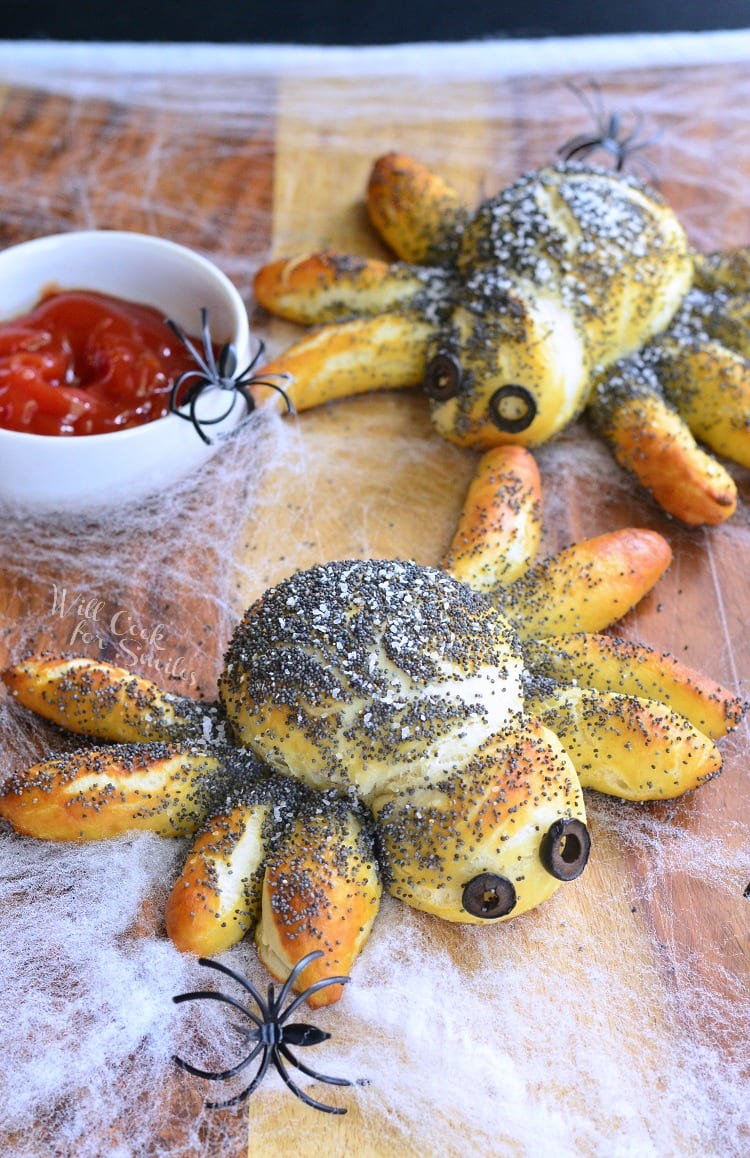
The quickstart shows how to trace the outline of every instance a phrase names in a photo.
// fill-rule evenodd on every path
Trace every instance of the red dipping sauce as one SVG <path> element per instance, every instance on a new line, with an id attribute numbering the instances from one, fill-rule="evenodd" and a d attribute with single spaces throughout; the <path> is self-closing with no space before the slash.
<path id="1" fill-rule="evenodd" d="M 197 369 L 195 362 L 156 309 L 90 291 L 50 292 L 28 314 L 0 324 L 0 428 L 44 435 L 88 435 L 106 433 L 147 423 L 168 414 L 171 386 L 182 372 Z"/>

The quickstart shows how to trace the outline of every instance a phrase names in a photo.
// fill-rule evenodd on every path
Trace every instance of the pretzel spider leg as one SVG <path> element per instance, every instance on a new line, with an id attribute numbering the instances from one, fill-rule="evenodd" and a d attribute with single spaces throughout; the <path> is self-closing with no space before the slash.
<path id="1" fill-rule="evenodd" d="M 230 948 L 254 928 L 260 915 L 261 893 L 264 864 L 274 829 L 273 814 L 276 794 L 267 779 L 245 798 L 209 820 L 198 836 L 170 893 L 165 910 L 166 927 L 169 937 L 180 950 L 192 952 L 200 956 L 213 956 Z"/>
<path id="2" fill-rule="evenodd" d="M 41 839 L 75 841 L 110 838 L 133 830 L 151 831 L 163 836 L 181 836 L 193 834 L 224 793 L 224 762 L 217 752 L 192 746 L 186 749 L 155 743 L 93 748 L 52 757 L 21 772 L 14 773 L 4 785 L 0 799 L 0 816 L 10 821 L 18 832 Z"/>
<path id="3" fill-rule="evenodd" d="M 571 686 L 557 686 L 528 698 L 528 707 L 546 727 L 554 730 L 575 768 L 582 786 L 624 799 L 642 801 L 677 797 L 697 787 L 721 771 L 721 756 L 714 743 L 680 714 L 658 702 L 644 698 Z"/>
<path id="4" fill-rule="evenodd" d="M 466 497 L 454 537 L 442 565 L 451 574 L 479 591 L 490 593 L 498 587 L 506 587 L 522 575 L 536 556 L 540 545 L 542 526 L 541 482 L 537 465 L 531 454 L 522 447 L 506 446 L 487 451 L 480 460 Z"/>
<path id="5" fill-rule="evenodd" d="M 741 354 L 715 341 L 698 346 L 692 343 L 666 342 L 660 352 L 659 371 L 666 395 L 695 435 L 711 449 L 745 467 L 750 467 L 750 361 Z"/>
<path id="6" fill-rule="evenodd" d="M 740 247 L 730 250 L 718 251 L 707 254 L 694 253 L 693 257 L 694 269 L 694 283 L 697 288 L 709 291 L 723 290 L 733 294 L 745 295 L 750 293 L 750 247 Z"/>
<path id="7" fill-rule="evenodd" d="M 597 634 L 581 634 L 528 641 L 523 650 L 530 670 L 528 708 L 559 736 L 584 786 L 630 800 L 673 798 L 693 789 L 720 772 L 722 760 L 714 740 L 740 724 L 746 706 L 727 690 L 668 655 L 659 654 L 642 645 Z"/>
<path id="8" fill-rule="evenodd" d="M 664 509 L 688 525 L 719 524 L 734 514 L 737 501 L 736 485 L 726 469 L 698 445 L 688 425 L 665 395 L 654 367 L 645 362 L 640 354 L 620 363 L 611 371 L 595 380 L 589 413 L 596 428 L 609 443 L 615 458 L 624 469 L 631 471 Z"/>
<path id="9" fill-rule="evenodd" d="M 628 528 L 582 541 L 538 563 L 506 589 L 498 587 L 491 593 L 522 639 L 581 631 L 594 632 L 602 630 L 622 617 L 652 588 L 671 562 L 671 548 L 659 533 L 641 529 Z"/>
<path id="10" fill-rule="evenodd" d="M 401 265 L 353 257 L 331 251 L 325 251 L 300 258 L 279 260 L 263 267 L 256 276 L 254 290 L 258 303 L 275 314 L 297 323 L 309 325 L 340 321 L 350 317 L 384 313 L 400 308 L 408 308 L 430 282 L 430 271 L 420 271 Z"/>
<path id="11" fill-rule="evenodd" d="M 0 673 L 0 677 L 13 697 L 25 707 L 71 732 L 99 740 L 122 743 L 179 740 L 191 737 L 203 739 L 219 722 L 221 712 L 218 704 L 206 704 L 165 692 L 153 682 L 117 666 L 83 657 L 42 656 L 29 658 Z"/>
<path id="12" fill-rule="evenodd" d="M 379 909 L 382 888 L 371 833 L 342 799 L 327 799 L 323 808 L 316 802 L 304 808 L 268 858 L 262 884 L 261 909 L 255 937 L 259 957 L 274 977 L 283 981 L 306 955 L 316 950 L 323 953 L 304 970 L 304 982 L 294 982 L 298 991 L 335 976 L 347 975 L 366 942 Z M 342 992 L 342 984 L 329 984 L 312 993 L 307 1003 L 314 1008 L 338 1001 Z"/>
<path id="13" fill-rule="evenodd" d="M 263 375 L 288 374 L 291 379 L 285 391 L 295 408 L 303 411 L 337 399 L 369 392 L 415 386 L 423 380 L 428 343 L 434 327 L 419 316 L 406 312 L 383 314 L 331 325 L 313 331 L 263 368 Z"/>
<path id="14" fill-rule="evenodd" d="M 660 701 L 689 720 L 699 730 L 713 739 L 721 738 L 740 724 L 745 710 L 743 702 L 716 682 L 692 669 L 667 653 L 660 653 L 640 643 L 597 633 L 579 633 L 527 640 L 524 645 L 524 657 L 532 673 L 561 684 L 572 684 L 605 692 L 613 692 Z"/>
<path id="15" fill-rule="evenodd" d="M 420 163 L 403 154 L 389 153 L 379 158 L 373 166 L 367 187 L 366 204 L 371 222 L 397 256 L 407 262 L 421 264 L 443 264 L 455 257 L 460 241 L 460 234 L 469 217 L 469 213 L 459 194 L 439 176 Z"/>

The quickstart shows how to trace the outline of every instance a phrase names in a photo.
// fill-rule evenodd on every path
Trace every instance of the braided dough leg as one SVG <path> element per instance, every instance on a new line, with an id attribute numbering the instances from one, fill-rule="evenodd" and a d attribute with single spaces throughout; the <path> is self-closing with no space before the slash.
<path id="1" fill-rule="evenodd" d="M 213 818 L 197 839 L 169 896 L 165 911 L 167 934 L 179 950 L 211 957 L 224 951 L 241 940 L 255 925 L 259 917 L 263 866 L 267 853 L 269 822 L 272 818 L 272 803 L 267 799 L 252 803 L 241 803 L 222 815 Z"/>
<path id="2" fill-rule="evenodd" d="M 694 282 L 699 288 L 711 291 L 722 289 L 737 294 L 750 294 L 750 247 L 741 247 L 732 250 L 714 252 L 706 255 L 694 253 Z"/>
<path id="3" fill-rule="evenodd" d="M 698 347 L 670 343 L 660 366 L 660 375 L 666 394 L 695 435 L 716 452 L 746 467 L 750 467 L 750 362 L 740 354 L 728 349 L 719 342 L 711 342 Z"/>
<path id="4" fill-rule="evenodd" d="M 325 813 L 309 814 L 296 823 L 267 863 L 262 889 L 261 916 L 255 932 L 259 957 L 273 976 L 282 981 L 308 952 L 321 949 L 323 956 L 309 963 L 295 987 L 300 990 L 329 977 L 347 975 L 367 940 L 379 908 L 382 889 L 373 848 L 358 819 L 351 812 L 328 801 Z M 339 1001 L 343 988 L 333 984 L 310 996 L 307 1003 L 314 1008 Z"/>
<path id="5" fill-rule="evenodd" d="M 721 756 L 713 742 L 675 712 L 653 701 L 617 693 L 570 687 L 557 689 L 548 699 L 532 699 L 528 706 L 559 737 L 577 772 L 582 785 L 624 799 L 642 801 L 677 797 L 696 787 L 721 771 Z"/>
<path id="6" fill-rule="evenodd" d="M 151 744 L 147 745 L 120 745 L 71 753 L 49 759 L 11 777 L 0 798 L 0 816 L 11 822 L 16 831 L 39 839 L 73 841 L 100 840 L 135 830 L 148 830 L 163 836 L 191 835 L 196 831 L 212 804 L 212 789 L 221 783 L 222 764 L 216 755 L 193 748 L 187 752 L 170 745 Z"/>
<path id="7" fill-rule="evenodd" d="M 724 467 L 698 446 L 688 425 L 671 403 L 665 399 L 652 369 L 644 366 L 639 357 L 618 364 L 612 377 L 603 376 L 597 381 L 590 411 L 595 425 L 609 443 L 616 459 L 623 468 L 631 471 L 664 509 L 688 525 L 718 524 L 729 518 L 735 511 L 737 499 L 736 485 Z"/>
<path id="8" fill-rule="evenodd" d="M 203 707 L 195 701 L 166 693 L 154 683 L 125 669 L 91 659 L 40 656 L 28 659 L 2 672 L 0 676 L 12 695 L 25 707 L 72 732 L 101 740 L 126 743 L 143 741 L 179 739 L 191 735 L 202 736 L 202 717 L 216 714 L 215 706 Z"/>
<path id="9" fill-rule="evenodd" d="M 423 380 L 427 346 L 432 327 L 412 315 L 389 313 L 372 318 L 358 319 L 314 331 L 264 367 L 263 376 L 288 374 L 293 377 L 286 391 L 295 408 L 301 411 L 341 398 L 378 390 L 393 389 L 418 385 Z"/>

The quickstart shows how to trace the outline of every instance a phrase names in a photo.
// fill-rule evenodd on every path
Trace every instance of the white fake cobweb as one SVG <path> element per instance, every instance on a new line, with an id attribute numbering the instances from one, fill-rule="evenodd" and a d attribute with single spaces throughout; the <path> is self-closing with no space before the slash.
<path id="1" fill-rule="evenodd" d="M 657 1155 L 700 1152 L 739 1156 L 750 1147 L 750 1108 L 747 944 L 750 825 L 745 778 L 748 749 L 745 728 L 723 743 L 726 772 L 687 800 L 645 807 L 592 798 L 587 803 L 595 850 L 586 873 L 535 913 L 490 930 L 449 926 L 388 900 L 339 1005 L 297 1017 L 331 1031 L 333 1040 L 303 1053 L 306 1064 L 360 1082 L 349 1090 L 297 1078 L 311 1096 L 349 1109 L 349 1118 L 328 1120 L 297 1102 L 272 1073 L 243 1110 L 209 1111 L 202 1102 L 238 1089 L 210 1086 L 175 1070 L 172 1055 L 221 1070 L 240 1057 L 232 1018 L 216 1003 L 174 1007 L 173 994 L 210 986 L 241 996 L 174 949 L 163 928 L 163 903 L 186 845 L 141 835 L 89 846 L 47 845 L 0 831 L 0 1026 L 0 1147 L 15 1155 L 187 1155 L 246 1152 L 248 1113 L 254 1153 L 313 1152 L 324 1121 L 329 1152 L 345 1153 L 348 1124 L 356 1124 L 362 1154 Z M 137 509 L 127 505 L 91 519 L 54 520 L 2 512 L 3 635 L 9 656 L 54 642 L 114 661 L 126 662 L 172 689 L 211 697 L 228 634 L 245 604 L 291 570 L 327 558 L 384 554 L 440 561 L 474 460 L 432 436 L 422 399 L 396 393 L 371 404 L 362 398 L 293 422 L 262 415 L 191 480 Z M 488 77 L 457 76 L 438 91 L 428 80 L 408 82 L 410 101 L 389 96 L 390 80 L 364 79 L 337 96 L 341 81 L 288 83 L 279 95 L 265 72 L 200 83 L 148 73 L 120 78 L 89 72 L 78 95 L 55 97 L 66 112 L 56 198 L 35 198 L 35 171 L 9 167 L 0 183 L 0 205 L 9 239 L 60 228 L 128 223 L 204 247 L 248 295 L 253 271 L 268 256 L 270 200 L 252 195 L 194 227 L 195 206 L 166 179 L 171 166 L 194 164 L 196 202 L 209 154 L 227 171 L 237 164 L 237 188 L 270 147 L 259 126 L 280 115 L 297 150 L 300 192 L 288 183 L 276 190 L 276 241 L 286 252 L 317 243 L 341 243 L 363 225 L 336 185 L 353 163 L 364 174 L 378 144 L 358 131 L 359 118 L 457 180 L 474 196 L 549 158 L 560 141 L 580 130 L 582 115 L 558 76 L 507 82 L 499 56 Z M 622 628 L 748 695 L 750 635 L 740 599 L 750 559 L 747 506 L 723 528 L 691 533 L 661 516 L 581 424 L 539 455 L 546 491 L 546 541 L 550 548 L 633 521 L 667 533 L 675 552 L 674 568 Z M 737 73 L 731 100 L 712 109 L 699 73 L 676 69 L 599 77 L 609 100 L 627 108 L 636 103 L 666 130 L 652 157 L 699 246 L 729 244 L 742 219 L 746 81 Z M 74 741 L 24 713 L 1 698 L 2 774 Z M 127 193 L 114 154 L 85 171 L 65 162 L 109 100 L 112 141 L 132 116 L 144 135 L 129 144 Z M 321 150 L 332 175 L 332 203 L 294 209 Z M 226 956 L 264 990 L 268 980 L 249 941 Z M 292 330 L 276 328 L 270 341 L 281 346 Z M 735 472 L 747 500 L 747 474 Z M 720 115 L 723 133 L 707 132 Z"/>

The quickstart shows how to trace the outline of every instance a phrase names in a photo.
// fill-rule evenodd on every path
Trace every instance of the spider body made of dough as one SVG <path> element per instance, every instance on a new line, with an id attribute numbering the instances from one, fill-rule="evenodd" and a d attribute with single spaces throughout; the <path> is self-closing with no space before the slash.
<path id="1" fill-rule="evenodd" d="M 167 930 L 177 947 L 210 957 L 254 931 L 259 954 L 274 976 L 285 979 L 308 953 L 323 950 L 298 979 L 301 988 L 349 971 L 374 922 L 383 885 L 406 904 L 451 921 L 482 924 L 511 919 L 543 902 L 584 870 L 590 845 L 582 789 L 589 787 L 623 798 L 645 800 L 678 796 L 716 774 L 721 762 L 714 740 L 739 723 L 745 706 L 728 692 L 669 657 L 600 633 L 641 599 L 670 564 L 670 547 L 653 531 L 622 530 L 580 543 L 529 568 L 540 517 L 540 480 L 530 456 L 513 447 L 486 452 L 443 569 L 396 561 L 347 561 L 322 564 L 295 574 L 267 592 L 245 613 L 230 642 L 215 706 L 169 695 L 138 675 L 86 658 L 29 657 L 4 672 L 5 684 L 20 703 L 72 731 L 106 743 L 56 756 L 12 775 L 0 791 L 0 814 L 22 834 L 53 840 L 103 839 L 134 829 L 197 838 L 167 903 Z M 341 986 L 318 987 L 310 999 L 321 1004 L 338 999 Z"/>
<path id="2" fill-rule="evenodd" d="M 696 437 L 719 454 L 750 467 L 750 330 L 747 319 L 750 262 L 745 251 L 705 257 L 692 252 L 679 220 L 659 194 L 629 175 L 567 163 L 530 172 L 471 212 L 444 181 L 408 157 L 389 153 L 374 164 L 366 196 L 370 219 L 401 262 L 358 259 L 328 251 L 263 266 L 255 280 L 256 299 L 270 311 L 295 322 L 322 325 L 267 365 L 263 372 L 291 374 L 289 394 L 297 410 L 365 391 L 422 385 L 429 396 L 434 426 L 448 440 L 482 451 L 497 445 L 537 446 L 556 436 L 587 408 L 595 427 L 608 439 L 620 464 L 634 472 L 667 511 L 689 524 L 718 523 L 729 517 L 736 507 L 736 484 L 725 468 L 696 442 Z"/>

